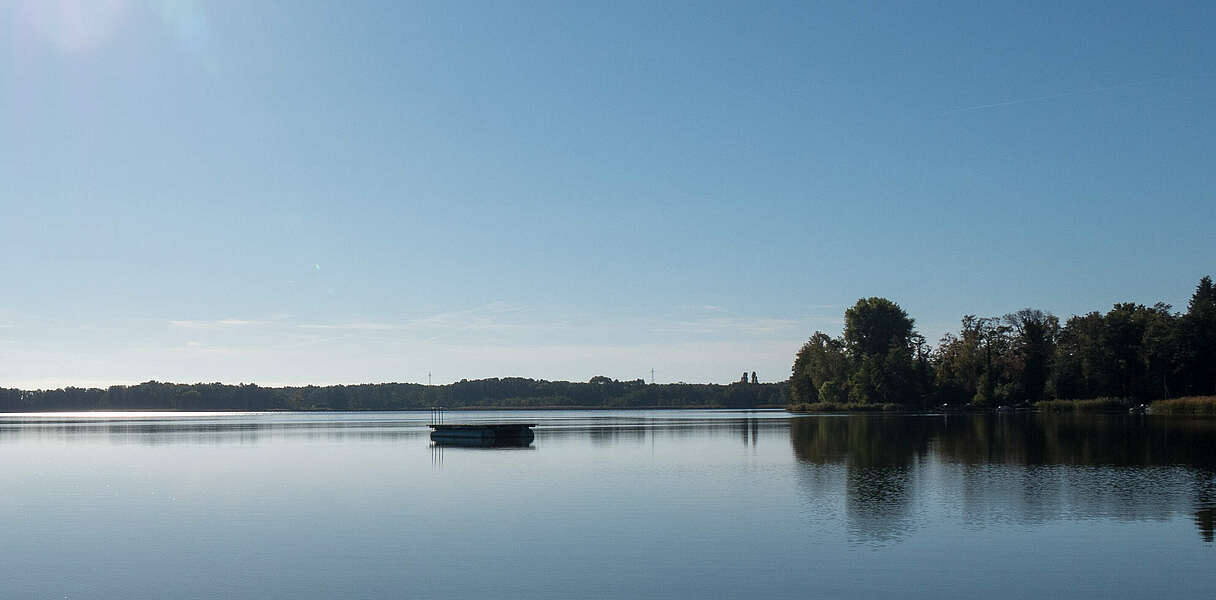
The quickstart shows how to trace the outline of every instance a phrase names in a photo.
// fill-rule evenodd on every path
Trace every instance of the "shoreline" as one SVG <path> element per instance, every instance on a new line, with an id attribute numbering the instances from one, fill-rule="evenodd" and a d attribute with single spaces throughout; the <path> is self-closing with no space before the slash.
<path id="1" fill-rule="evenodd" d="M 73 410 L 69 409 L 37 411 L 0 411 L 0 417 L 7 415 L 40 415 L 106 413 L 139 413 L 194 414 L 199 413 L 218 414 L 257 413 L 385 413 L 408 412 L 430 412 L 431 407 L 417 408 L 389 409 L 332 409 L 328 408 L 308 409 L 221 409 L 203 410 L 160 408 L 118 408 Z M 791 412 L 785 406 L 773 405 L 750 407 L 702 406 L 660 406 L 638 407 L 582 406 L 549 406 L 527 407 L 510 406 L 498 407 L 490 406 L 480 407 L 439 407 L 445 412 L 491 412 L 550 411 L 640 411 L 667 410 L 716 411 L 724 410 L 750 412 Z"/>

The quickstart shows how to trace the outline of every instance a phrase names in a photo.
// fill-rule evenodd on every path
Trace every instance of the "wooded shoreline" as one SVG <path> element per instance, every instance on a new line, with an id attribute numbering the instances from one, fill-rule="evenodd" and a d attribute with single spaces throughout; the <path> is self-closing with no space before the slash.
<path id="1" fill-rule="evenodd" d="M 0 413 L 75 411 L 148 410 L 169 411 L 331 411 L 422 410 L 440 406 L 450 410 L 571 409 L 784 408 L 788 403 L 784 383 L 682 384 L 648 384 L 641 380 L 622 381 L 598 376 L 587 382 L 550 381 L 521 378 L 466 380 L 444 385 L 397 383 L 320 386 L 263 387 L 253 384 L 196 383 L 183 384 L 152 381 L 130 386 L 111 386 L 107 388 L 64 388 L 52 390 L 24 390 L 0 388 Z"/>
<path id="2" fill-rule="evenodd" d="M 812 404 L 789 405 L 788 410 L 795 413 L 863 413 L 878 412 L 915 414 L 960 412 L 967 413 L 1020 412 L 1024 411 L 1050 413 L 1132 413 L 1170 415 L 1216 415 L 1216 396 L 1193 396 L 1158 400 L 1150 403 L 1138 403 L 1134 400 L 1123 398 L 1102 398 L 1071 400 L 1047 400 L 1035 403 L 1015 406 L 1003 405 L 996 408 L 976 405 L 947 405 L 922 409 L 913 409 L 897 404 L 836 404 L 823 402 Z"/>
<path id="3" fill-rule="evenodd" d="M 1030 406 L 1049 401 L 1115 399 L 1134 405 L 1170 399 L 1216 397 L 1216 286 L 1207 275 L 1200 280 L 1185 312 L 1175 312 L 1169 304 L 1116 303 L 1106 314 L 1096 311 L 1062 320 L 1049 312 L 1029 307 L 1001 316 L 964 315 L 959 332 L 945 334 L 935 347 L 914 328 L 915 322 L 897 303 L 882 297 L 861 298 L 844 313 L 844 335 L 834 337 L 817 330 L 795 355 L 789 385 L 791 406 L 847 407 L 858 410 L 887 409 L 923 410 L 936 406 L 992 409 L 1002 406 Z M 1174 405 L 1194 408 L 1208 405 L 1205 400 L 1189 400 Z"/>
<path id="4" fill-rule="evenodd" d="M 421 410 L 440 405 L 449 409 L 538 409 L 787 408 L 797 411 L 923 411 L 1039 407 L 1045 410 L 1114 410 L 1149 403 L 1175 414 L 1216 414 L 1216 285 L 1206 276 L 1200 280 L 1184 314 L 1165 304 L 1118 303 L 1105 314 L 1096 311 L 1060 322 L 1053 314 L 1029 307 L 1000 317 L 963 316 L 959 334 L 947 333 L 934 348 L 914 328 L 915 321 L 896 303 L 881 297 L 863 298 L 845 312 L 843 336 L 835 337 L 816 331 L 796 354 L 788 381 L 759 384 L 755 371 L 732 384 L 658 384 L 596 376 L 585 382 L 551 381 L 515 377 L 468 380 L 437 386 L 407 383 L 266 387 L 249 384 L 147 382 L 130 386 L 25 390 L 0 388 L 0 413 L 117 410 L 213 411 Z"/>

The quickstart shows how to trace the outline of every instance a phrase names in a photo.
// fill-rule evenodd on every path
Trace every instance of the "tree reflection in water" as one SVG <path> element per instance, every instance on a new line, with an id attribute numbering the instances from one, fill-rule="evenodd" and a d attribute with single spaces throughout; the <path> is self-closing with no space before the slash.
<path id="1" fill-rule="evenodd" d="M 794 455 L 802 465 L 801 485 L 817 509 L 830 509 L 830 498 L 843 487 L 848 532 L 855 541 L 875 543 L 896 542 L 918 526 L 922 510 L 936 503 L 959 513 L 966 528 L 979 528 L 1002 523 L 1037 523 L 1071 519 L 1165 520 L 1180 514 L 1191 515 L 1204 541 L 1216 539 L 1216 420 L 1197 418 L 1091 415 L 1018 414 L 1001 416 L 983 415 L 894 416 L 882 415 L 812 416 L 791 419 L 790 434 Z"/>

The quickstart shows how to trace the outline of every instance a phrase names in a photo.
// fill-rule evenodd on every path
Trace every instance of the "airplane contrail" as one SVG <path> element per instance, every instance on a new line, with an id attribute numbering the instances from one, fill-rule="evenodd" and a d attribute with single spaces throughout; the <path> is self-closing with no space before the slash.
<path id="1" fill-rule="evenodd" d="M 1200 78 L 1212 76 L 1211 72 L 1197 75 L 1178 75 L 1103 86 L 1089 89 L 1023 98 L 1000 102 L 954 108 L 943 112 L 937 116 L 943 116 L 986 109 L 1051 100 L 1075 96 L 1087 95 L 1111 90 L 1145 86 L 1166 81 L 1193 77 Z"/>

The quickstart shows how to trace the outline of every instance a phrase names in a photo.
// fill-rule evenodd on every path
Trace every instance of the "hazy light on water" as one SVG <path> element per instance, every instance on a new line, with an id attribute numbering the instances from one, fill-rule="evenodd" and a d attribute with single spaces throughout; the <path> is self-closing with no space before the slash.
<path id="1" fill-rule="evenodd" d="M 245 416 L 267 414 L 254 411 L 243 412 L 201 411 L 195 412 L 179 411 L 72 411 L 68 412 L 2 413 L 2 417 L 47 418 L 111 419 L 130 418 L 163 418 Z"/>

